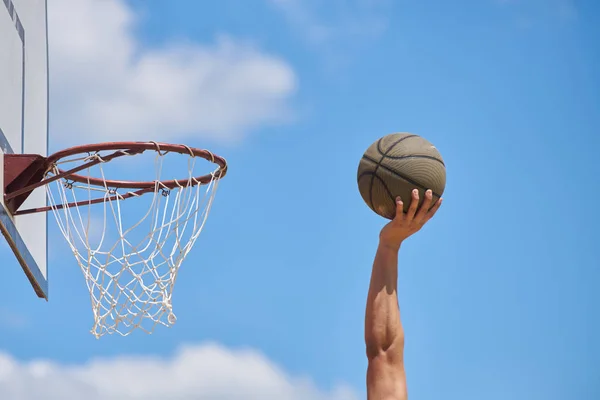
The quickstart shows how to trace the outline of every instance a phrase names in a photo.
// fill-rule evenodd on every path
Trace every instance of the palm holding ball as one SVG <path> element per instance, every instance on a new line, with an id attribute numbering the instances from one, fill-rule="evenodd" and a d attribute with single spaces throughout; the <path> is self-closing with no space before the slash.
<path id="1" fill-rule="evenodd" d="M 389 248 L 397 251 L 404 240 L 420 230 L 436 213 L 442 203 L 442 197 L 433 204 L 433 195 L 431 190 L 427 190 L 422 205 L 418 208 L 419 200 L 419 191 L 415 188 L 412 193 L 410 204 L 407 212 L 403 212 L 404 204 L 399 196 L 396 200 L 396 214 L 392 221 L 387 224 L 382 230 L 380 234 L 380 243 Z"/>
<path id="2" fill-rule="evenodd" d="M 444 192 L 446 181 L 446 171 L 444 162 L 438 150 L 427 140 L 417 135 L 408 133 L 394 133 L 381 138 L 371 145 L 364 154 L 359 164 L 357 178 L 360 193 L 363 199 L 372 210 L 384 218 L 393 219 L 397 216 L 397 198 L 400 198 L 401 207 L 400 212 L 405 214 L 403 218 L 409 217 L 414 218 L 421 212 L 420 208 L 424 208 L 423 213 L 419 218 L 424 218 L 439 207 L 438 201 Z M 410 216 L 410 207 L 414 205 L 414 213 Z"/>

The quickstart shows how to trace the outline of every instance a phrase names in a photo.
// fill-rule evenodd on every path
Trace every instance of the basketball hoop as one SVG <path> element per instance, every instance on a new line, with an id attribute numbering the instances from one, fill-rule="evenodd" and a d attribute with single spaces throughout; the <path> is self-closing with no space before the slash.
<path id="1" fill-rule="evenodd" d="M 106 334 L 117 333 L 126 336 L 138 328 L 150 334 L 157 325 L 171 326 L 177 321 L 172 306 L 172 293 L 179 268 L 199 236 L 207 219 L 220 180 L 227 173 L 227 164 L 224 159 L 207 151 L 180 145 L 151 142 L 119 142 L 79 146 L 64 150 L 47 157 L 36 155 L 5 155 L 5 204 L 15 216 L 52 211 L 61 232 L 68 243 L 84 275 L 91 298 L 94 323 L 91 332 L 98 338 Z M 140 156 L 145 153 L 154 153 L 154 179 L 148 181 L 106 179 L 105 167 L 112 160 Z M 187 174 L 181 179 L 164 179 L 164 161 L 169 153 L 186 159 Z M 48 207 L 20 210 L 31 191 L 45 186 L 48 200 Z M 203 159 L 215 165 L 215 169 L 204 175 L 196 175 L 197 161 Z M 86 171 L 88 175 L 80 175 L 80 171 Z"/>

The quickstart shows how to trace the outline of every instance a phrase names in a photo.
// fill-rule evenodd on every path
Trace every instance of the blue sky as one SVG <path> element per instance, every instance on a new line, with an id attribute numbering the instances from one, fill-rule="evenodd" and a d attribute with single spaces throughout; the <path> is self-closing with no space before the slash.
<path id="1" fill-rule="evenodd" d="M 93 318 L 82 275 L 55 228 L 50 239 L 50 302 L 38 301 L 19 267 L 2 247 L 5 282 L 0 309 L 0 367 L 0 385 L 28 400 L 36 393 L 82 393 L 101 386 L 99 373 L 117 381 L 119 366 L 130 371 L 153 365 L 136 378 L 141 388 L 167 378 L 170 366 L 177 365 L 194 379 L 210 370 L 223 388 L 215 390 L 225 399 L 240 398 L 226 374 L 247 377 L 264 370 L 261 380 L 235 379 L 248 397 L 338 400 L 363 399 L 366 363 L 363 340 L 364 305 L 372 260 L 383 221 L 364 205 L 356 187 L 356 169 L 362 152 L 380 136 L 401 130 L 420 134 L 435 144 L 445 159 L 448 177 L 444 206 L 424 231 L 407 241 L 400 252 L 399 299 L 406 332 L 406 358 L 409 392 L 413 399 L 595 399 L 600 396 L 598 294 L 600 274 L 595 229 L 600 217 L 594 198 L 600 193 L 597 128 L 600 124 L 600 47 L 599 6 L 590 0 L 509 0 L 415 2 L 383 0 L 314 1 L 272 0 L 201 2 L 122 1 L 50 0 L 52 151 L 76 143 L 127 138 L 182 142 L 214 150 L 228 159 L 231 169 L 221 185 L 206 229 L 181 270 L 174 297 L 178 323 L 173 329 L 158 328 L 154 335 L 94 338 L 89 332 Z M 171 388 L 181 399 L 210 398 L 181 378 Z M 144 60 L 156 60 L 165 69 L 144 70 Z M 194 111 L 177 120 L 171 109 Z M 201 109 L 212 101 L 219 104 L 211 114 Z M 86 38 L 83 47 L 72 46 L 72 37 Z M 30 382 L 20 392 L 9 382 Z M 245 357 L 241 349 L 251 349 L 257 357 Z M 206 69 L 214 81 L 195 74 Z M 88 104 L 114 105 L 110 110 Z M 308 390 L 302 378 L 315 383 Z"/>

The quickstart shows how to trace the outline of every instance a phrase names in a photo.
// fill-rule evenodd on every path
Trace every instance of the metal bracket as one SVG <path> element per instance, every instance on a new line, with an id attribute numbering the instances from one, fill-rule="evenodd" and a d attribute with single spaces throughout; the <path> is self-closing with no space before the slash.
<path id="1" fill-rule="evenodd" d="M 31 190 L 12 198 L 6 199 L 12 193 L 37 183 L 41 182 L 44 177 L 46 166 L 46 158 L 40 155 L 30 154 L 4 154 L 4 187 L 5 205 L 9 212 L 14 214 L 30 195 Z"/>

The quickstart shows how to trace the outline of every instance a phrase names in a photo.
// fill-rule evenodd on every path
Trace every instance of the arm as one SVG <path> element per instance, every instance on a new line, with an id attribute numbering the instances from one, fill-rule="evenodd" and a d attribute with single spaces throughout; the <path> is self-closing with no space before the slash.
<path id="1" fill-rule="evenodd" d="M 395 219 L 384 227 L 380 235 L 380 240 L 373 266 L 367 302 L 365 322 L 365 338 L 368 362 L 367 379 L 367 394 L 368 400 L 407 400 L 407 391 L 404 364 L 404 332 L 401 322 L 397 294 L 398 264 L 398 253 L 403 241 L 416 232 L 433 216 L 441 204 L 441 198 L 428 213 L 432 199 L 431 191 L 427 191 L 422 207 L 417 212 L 418 200 L 418 192 L 414 191 L 408 212 L 404 215 L 402 199 L 397 199 L 397 209 Z"/>
<path id="2" fill-rule="evenodd" d="M 375 257 L 368 296 L 365 323 L 365 339 L 367 350 L 368 365 L 367 376 L 367 391 L 369 400 L 405 400 L 407 396 L 403 358 L 404 344 L 404 333 L 400 318 L 397 294 L 398 258 L 398 249 L 380 243 Z"/>

